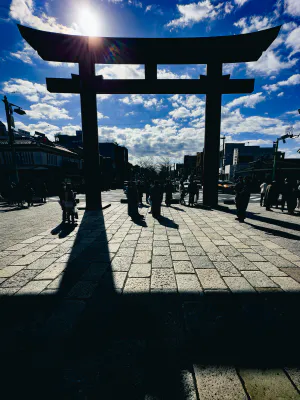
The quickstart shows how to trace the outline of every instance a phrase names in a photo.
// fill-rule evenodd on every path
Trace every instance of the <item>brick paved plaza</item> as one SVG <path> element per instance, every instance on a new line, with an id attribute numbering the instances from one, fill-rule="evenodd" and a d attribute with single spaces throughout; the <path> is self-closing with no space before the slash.
<path id="1" fill-rule="evenodd" d="M 28 392 L 32 398 L 103 399 L 247 399 L 300 399 L 299 342 L 300 268 L 299 217 L 286 215 L 277 210 L 268 213 L 255 204 L 249 206 L 250 217 L 244 225 L 237 222 L 231 208 L 224 210 L 207 210 L 176 206 L 169 208 L 163 207 L 163 218 L 159 221 L 153 219 L 147 207 L 140 209 L 146 219 L 137 225 L 128 217 L 126 205 L 114 202 L 102 212 L 80 212 L 78 227 L 68 230 L 60 226 L 61 212 L 57 203 L 51 202 L 44 205 L 22 210 L 1 209 L 0 278 L 1 355 L 4 399 L 18 398 Z"/>

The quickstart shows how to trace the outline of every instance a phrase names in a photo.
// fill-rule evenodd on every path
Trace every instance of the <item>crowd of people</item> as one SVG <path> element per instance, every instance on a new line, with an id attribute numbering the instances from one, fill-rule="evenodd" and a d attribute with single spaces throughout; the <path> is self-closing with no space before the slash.
<path id="1" fill-rule="evenodd" d="M 8 187 L 1 192 L 2 198 L 6 200 L 8 204 L 12 206 L 25 207 L 27 202 L 27 208 L 33 206 L 33 201 L 35 197 L 38 200 L 43 203 L 46 203 L 46 200 L 48 193 L 46 184 L 44 183 L 38 185 L 34 185 L 30 182 L 23 183 L 19 182 L 18 183 L 12 182 Z"/>
<path id="2" fill-rule="evenodd" d="M 289 214 L 293 214 L 296 207 L 299 209 L 300 207 L 300 180 L 298 180 L 294 183 L 287 178 L 284 181 L 283 185 L 279 185 L 276 181 L 268 182 L 262 182 L 260 186 L 261 199 L 260 200 L 260 206 L 265 206 L 267 211 L 272 211 L 271 208 L 275 206 L 277 208 L 281 207 L 281 211 L 283 212 L 285 208 L 285 205 L 287 205 L 287 209 Z"/>
<path id="3" fill-rule="evenodd" d="M 300 210 L 300 180 L 298 180 L 294 183 L 287 178 L 285 178 L 283 185 L 279 185 L 276 181 L 268 182 L 265 181 L 260 183 L 260 206 L 265 207 L 267 211 L 272 211 L 271 207 L 281 208 L 282 213 L 285 209 L 285 205 L 287 208 L 288 214 L 293 215 L 296 207 Z M 235 187 L 235 202 L 237 210 L 237 220 L 243 223 L 246 216 L 246 211 L 249 203 L 251 191 L 251 181 L 250 177 L 239 177 Z"/>
<path id="4" fill-rule="evenodd" d="M 161 215 L 161 208 L 164 192 L 165 194 L 165 203 L 167 207 L 170 207 L 173 200 L 173 194 L 175 190 L 171 180 L 167 179 L 163 184 L 158 181 L 151 181 L 145 180 L 144 182 L 138 181 L 137 182 L 129 181 L 126 193 L 128 201 L 128 215 L 132 217 L 132 219 L 140 219 L 144 217 L 139 214 L 138 210 L 143 204 L 143 195 L 146 194 L 146 203 L 151 206 L 150 214 L 152 213 L 153 218 L 159 218 Z M 185 196 L 189 194 L 188 206 L 193 206 L 196 204 L 199 198 L 199 189 L 196 182 L 191 178 L 189 184 L 186 189 L 182 180 L 179 187 L 181 203 L 183 205 Z"/>

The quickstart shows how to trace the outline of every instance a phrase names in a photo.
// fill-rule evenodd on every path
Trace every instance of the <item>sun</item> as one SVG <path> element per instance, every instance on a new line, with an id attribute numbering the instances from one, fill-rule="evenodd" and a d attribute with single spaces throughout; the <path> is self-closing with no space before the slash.
<path id="1" fill-rule="evenodd" d="M 78 20 L 81 30 L 84 35 L 91 36 L 96 36 L 99 32 L 100 19 L 98 17 L 91 9 L 87 8 L 82 8 L 78 13 Z"/>

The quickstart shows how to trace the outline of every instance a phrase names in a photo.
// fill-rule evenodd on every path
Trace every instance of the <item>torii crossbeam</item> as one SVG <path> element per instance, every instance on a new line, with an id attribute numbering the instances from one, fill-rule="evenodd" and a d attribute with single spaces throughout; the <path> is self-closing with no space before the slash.
<path id="1" fill-rule="evenodd" d="M 254 79 L 229 79 L 230 75 L 222 75 L 222 64 L 257 61 L 278 35 L 281 26 L 257 32 L 242 35 L 211 37 L 185 38 L 108 38 L 68 35 L 41 31 L 18 25 L 21 35 L 38 53 L 43 60 L 50 61 L 79 63 L 79 75 L 72 75 L 72 79 L 47 78 L 47 88 L 50 92 L 61 93 L 80 93 L 84 154 L 84 168 L 86 191 L 86 206 L 90 211 L 101 207 L 101 197 L 100 186 L 97 111 L 96 94 L 206 94 L 204 157 L 203 194 L 203 205 L 214 207 L 218 204 L 218 188 L 221 106 L 222 94 L 231 94 L 252 93 L 254 89 Z M 111 80 L 95 75 L 95 66 L 97 64 L 145 64 L 145 80 Z M 207 75 L 201 75 L 199 79 L 184 80 L 178 79 L 173 80 L 157 79 L 157 68 L 158 64 L 207 64 Z"/>

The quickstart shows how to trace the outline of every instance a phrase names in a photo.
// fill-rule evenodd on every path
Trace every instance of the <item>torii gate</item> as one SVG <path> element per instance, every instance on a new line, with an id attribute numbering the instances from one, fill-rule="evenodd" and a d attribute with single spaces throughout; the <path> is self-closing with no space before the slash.
<path id="1" fill-rule="evenodd" d="M 222 94 L 231 94 L 252 93 L 254 89 L 254 79 L 230 79 L 230 75 L 222 75 L 222 64 L 257 61 L 278 35 L 281 26 L 247 34 L 228 36 L 189 38 L 106 38 L 70 35 L 42 31 L 18 25 L 21 35 L 38 53 L 43 60 L 49 61 L 79 63 L 79 75 L 72 75 L 72 79 L 46 78 L 47 88 L 52 93 L 80 93 L 84 156 L 84 168 L 86 191 L 86 208 L 91 211 L 101 207 L 101 195 L 100 188 L 98 134 L 96 94 L 206 94 L 203 194 L 203 205 L 215 207 L 218 203 L 218 188 L 221 106 Z M 201 75 L 199 80 L 194 79 L 190 80 L 178 79 L 173 80 L 157 79 L 157 64 L 207 64 L 207 75 Z M 127 79 L 109 80 L 95 74 L 95 64 L 145 64 L 145 80 Z"/>

